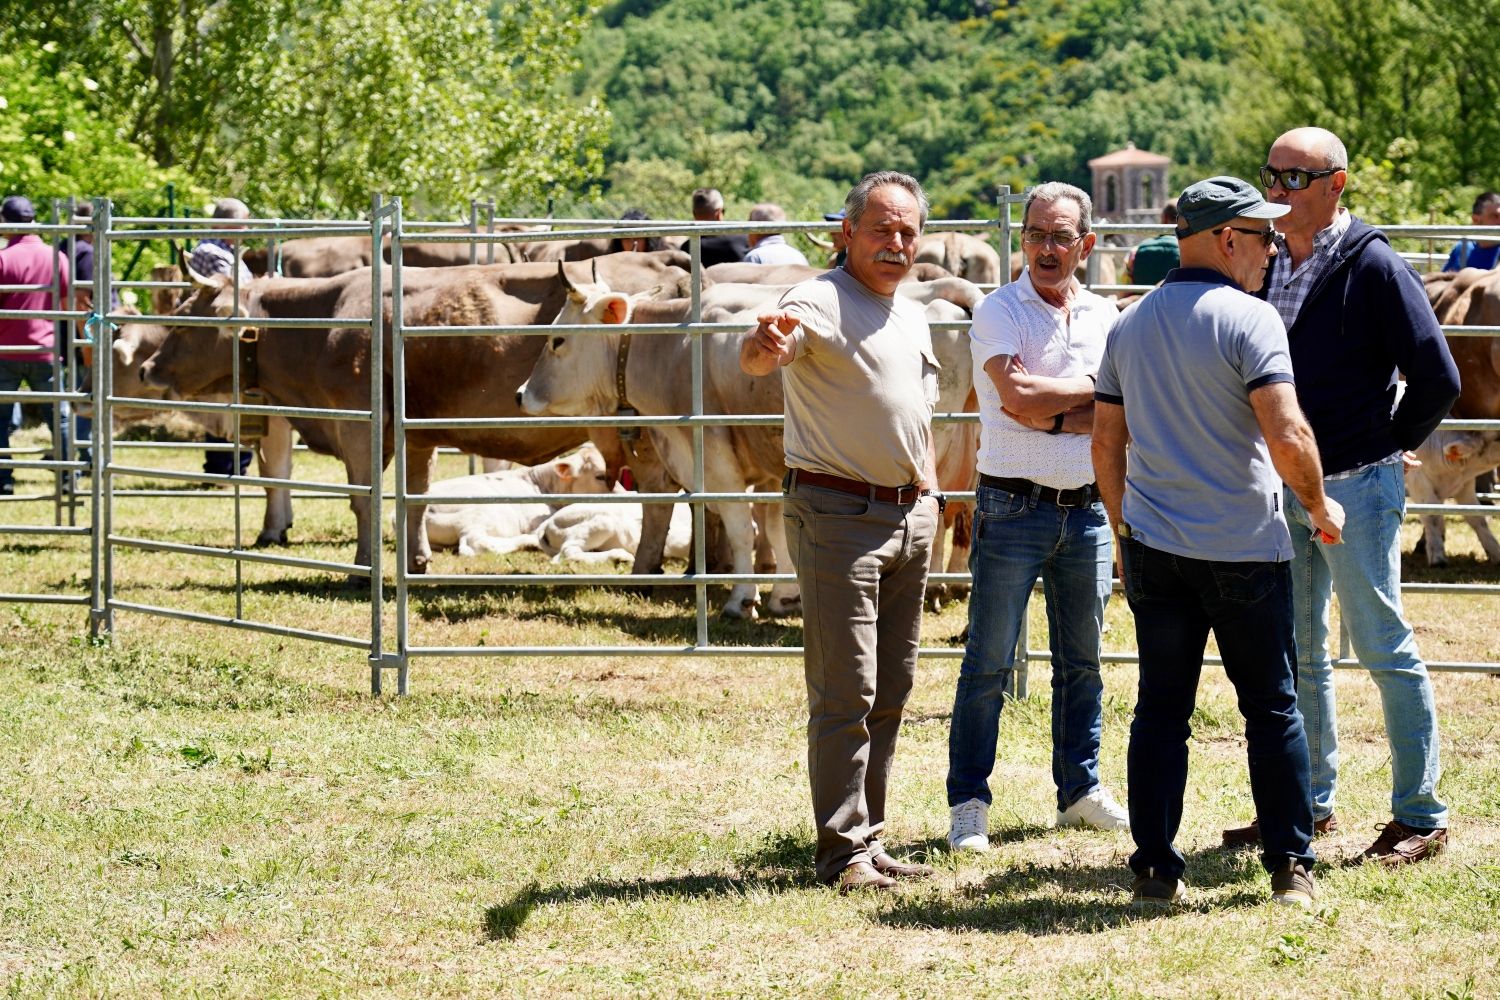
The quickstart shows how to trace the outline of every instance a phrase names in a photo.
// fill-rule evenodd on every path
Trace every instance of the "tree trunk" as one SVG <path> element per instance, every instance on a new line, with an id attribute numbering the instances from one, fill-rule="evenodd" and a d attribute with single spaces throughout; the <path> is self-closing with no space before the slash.
<path id="1" fill-rule="evenodd" d="M 174 118 L 174 105 L 172 89 L 175 54 L 174 38 L 175 4 L 170 0 L 157 0 L 152 6 L 152 49 L 151 74 L 156 86 L 157 104 L 152 148 L 155 159 L 163 167 L 172 166 L 176 161 L 173 148 Z"/>

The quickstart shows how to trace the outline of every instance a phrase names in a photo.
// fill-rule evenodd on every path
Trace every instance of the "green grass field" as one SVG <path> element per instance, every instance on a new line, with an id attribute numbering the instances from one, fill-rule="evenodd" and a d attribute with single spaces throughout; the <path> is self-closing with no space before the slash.
<path id="1" fill-rule="evenodd" d="M 1169 916 L 1138 916 L 1127 906 L 1129 835 L 1053 831 L 1047 669 L 1036 668 L 1029 698 L 1006 708 L 990 855 L 956 859 L 944 852 L 947 721 L 957 661 L 923 660 L 898 755 L 890 843 L 938 866 L 933 884 L 845 899 L 811 881 L 812 836 L 804 760 L 805 691 L 796 659 L 559 658 L 418 659 L 409 697 L 372 699 L 360 651 L 122 612 L 110 639 L 90 640 L 81 608 L 7 603 L 0 621 L 0 983 L 16 997 L 912 996 L 1141 997 L 1484 997 L 1500 992 L 1500 678 L 1435 675 L 1443 724 L 1444 794 L 1454 811 L 1452 850 L 1436 861 L 1398 872 L 1346 866 L 1388 817 L 1389 763 L 1374 686 L 1356 671 L 1340 675 L 1343 832 L 1318 842 L 1320 906 L 1312 915 L 1269 906 L 1268 881 L 1253 855 L 1218 850 L 1218 831 L 1251 815 L 1239 715 L 1220 671 L 1207 669 L 1197 717 L 1182 847 L 1189 857 L 1190 906 Z M 413 589 L 411 635 L 423 645 L 690 641 L 692 610 L 604 590 Z M 359 635 L 370 627 L 364 598 L 327 574 L 246 566 L 245 615 L 296 627 Z M 233 567 L 187 556 L 123 553 L 115 565 L 119 599 L 233 615 Z M 1494 600 L 1414 595 L 1407 606 L 1429 659 L 1500 660 Z M 226 545 L 233 508 L 218 492 L 120 501 L 117 532 Z M 89 567 L 82 541 L 6 535 L 0 545 L 1 591 L 83 593 Z M 292 554 L 348 559 L 354 525 L 341 500 L 299 501 Z M 1106 666 L 1105 776 L 1122 796 L 1134 668 Z M 713 626 L 716 643 L 800 644 L 799 621 Z M 1493 581 L 1465 528 L 1449 529 L 1454 565 L 1431 579 Z M 926 645 L 949 645 L 962 626 L 962 605 L 925 619 Z M 1110 605 L 1109 649 L 1133 648 L 1130 617 L 1118 596 Z M 50 504 L 0 506 L 4 523 L 51 519 Z M 330 462 L 298 456 L 299 477 L 339 480 Z M 463 568 L 546 568 L 539 559 L 493 559 Z M 199 461 L 190 451 L 151 459 L 186 469 Z M 246 503 L 245 524 L 259 524 L 259 502 Z M 450 552 L 435 569 L 461 570 Z"/>

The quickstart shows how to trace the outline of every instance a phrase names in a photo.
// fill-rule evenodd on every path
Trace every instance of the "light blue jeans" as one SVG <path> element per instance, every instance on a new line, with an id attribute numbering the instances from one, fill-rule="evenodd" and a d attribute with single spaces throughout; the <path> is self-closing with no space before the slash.
<path id="1" fill-rule="evenodd" d="M 1101 635 L 1104 611 L 1111 587 L 1111 538 L 1102 504 L 1065 508 L 1045 500 L 979 485 L 970 562 L 973 584 L 969 605 L 969 636 L 958 679 L 951 719 L 947 792 L 950 807 L 974 798 L 993 802 L 988 780 L 995 764 L 1004 692 L 1009 685 L 1018 638 L 1036 579 L 1041 576 L 1048 618 L 1051 659 L 1053 753 L 1052 764 L 1059 811 L 1067 808 L 1099 784 L 1098 759 L 1102 730 Z"/>
<path id="2" fill-rule="evenodd" d="M 1296 558 L 1293 563 L 1293 602 L 1298 663 L 1298 703 L 1305 722 L 1311 762 L 1314 818 L 1319 820 L 1333 813 L 1337 767 L 1339 762 L 1333 670 L 1328 646 L 1330 597 L 1335 593 L 1356 656 L 1375 682 L 1382 702 L 1393 772 L 1392 815 L 1398 822 L 1421 829 L 1447 826 L 1447 808 L 1436 794 L 1440 774 L 1438 729 L 1432 687 L 1411 628 L 1403 616 L 1399 589 L 1400 575 L 1399 529 L 1405 509 L 1404 475 L 1400 462 L 1370 468 L 1350 478 L 1325 483 L 1325 493 L 1344 507 L 1346 518 L 1342 544 L 1331 547 L 1313 541 L 1309 515 L 1289 489 L 1283 491 Z"/>

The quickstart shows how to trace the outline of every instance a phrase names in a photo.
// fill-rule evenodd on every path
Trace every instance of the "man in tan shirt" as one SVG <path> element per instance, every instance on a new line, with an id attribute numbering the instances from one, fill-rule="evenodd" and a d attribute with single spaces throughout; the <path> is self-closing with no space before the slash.
<path id="1" fill-rule="evenodd" d="M 931 868 L 892 859 L 882 844 L 887 790 L 902 710 L 913 683 L 930 546 L 941 520 L 942 496 L 936 490 L 930 423 L 937 392 L 937 364 L 922 306 L 894 293 L 913 263 L 928 203 L 916 179 L 893 171 L 868 174 L 848 195 L 843 227 L 849 250 L 845 266 L 788 290 L 777 310 L 763 315 L 742 345 L 741 366 L 751 376 L 781 371 L 785 394 L 786 518 L 788 540 L 802 591 L 806 677 L 809 695 L 809 770 L 817 835 L 816 876 L 842 890 L 892 887 L 895 878 L 929 876 Z"/>

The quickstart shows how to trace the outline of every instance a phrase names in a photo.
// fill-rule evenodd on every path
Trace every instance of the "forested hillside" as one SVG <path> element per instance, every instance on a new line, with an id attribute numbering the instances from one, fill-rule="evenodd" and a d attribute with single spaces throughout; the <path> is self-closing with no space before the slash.
<path id="1" fill-rule="evenodd" d="M 609 216 L 636 205 L 661 218 L 684 215 L 688 190 L 705 183 L 722 188 L 738 218 L 754 200 L 775 199 L 803 219 L 833 207 L 864 171 L 891 166 L 917 174 L 930 188 L 940 217 L 993 217 L 996 190 L 1053 178 L 1088 183 L 1087 159 L 1131 142 L 1175 159 L 1174 187 L 1215 171 L 1253 175 L 1274 135 L 1294 124 L 1321 123 L 1344 135 L 1354 162 L 1350 201 L 1380 220 L 1464 218 L 1475 191 L 1500 187 L 1500 131 L 1492 127 L 1500 94 L 1500 64 L 1482 41 L 1500 32 L 1500 0 L 1321 0 L 790 0 L 537 0 L 0 0 L 0 187 L 41 197 L 110 194 L 137 211 L 161 211 L 168 183 L 193 210 L 215 195 L 237 193 L 262 215 L 360 214 L 374 192 L 402 196 L 418 215 L 457 216 L 473 197 L 494 197 L 502 211 Z"/>
<path id="2" fill-rule="evenodd" d="M 584 44 L 576 91 L 602 94 L 615 119 L 607 156 L 611 202 L 644 202 L 651 211 L 668 211 L 658 200 L 698 177 L 720 186 L 733 198 L 835 204 L 852 179 L 877 166 L 911 171 L 933 189 L 937 213 L 953 217 L 988 216 L 999 184 L 1020 188 L 1042 177 L 1088 183 L 1086 160 L 1127 142 L 1173 156 L 1186 176 L 1214 163 L 1215 122 L 1229 84 L 1228 62 L 1260 5 L 1247 0 L 1018 0 L 993 6 L 983 0 L 738 0 L 624 0 L 604 8 Z"/>
<path id="3" fill-rule="evenodd" d="M 1174 157 L 1174 186 L 1216 171 L 1252 175 L 1274 135 L 1295 124 L 1324 123 L 1344 134 L 1357 167 L 1350 198 L 1384 218 L 1425 219 L 1430 209 L 1463 220 L 1474 191 L 1499 186 L 1500 134 L 1491 126 L 1500 92 L 1500 66 L 1476 40 L 1496 29 L 1500 0 L 1455 5 L 1441 0 L 1332 0 L 1316 6 L 1293 0 L 619 0 L 604 7 L 584 40 L 574 93 L 603 96 L 614 122 L 605 156 L 605 211 L 639 204 L 655 215 L 681 215 L 685 189 L 715 183 L 738 205 L 769 197 L 802 214 L 835 205 L 850 183 L 866 170 L 888 166 L 911 171 L 927 183 L 941 217 L 990 216 L 996 189 L 1055 178 L 1088 184 L 1087 160 L 1129 142 Z"/>

